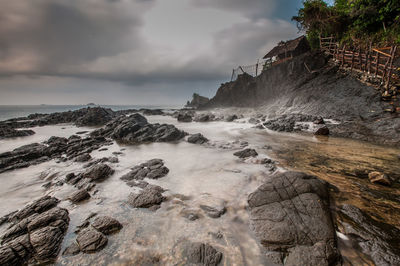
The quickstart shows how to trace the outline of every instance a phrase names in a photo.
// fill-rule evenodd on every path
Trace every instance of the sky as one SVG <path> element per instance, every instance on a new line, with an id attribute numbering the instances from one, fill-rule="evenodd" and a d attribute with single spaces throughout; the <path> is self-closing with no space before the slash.
<path id="1" fill-rule="evenodd" d="M 209 97 L 213 96 L 221 83 L 229 81 L 232 69 L 240 65 L 254 64 L 280 41 L 295 38 L 300 34 L 291 18 L 301 6 L 301 0 L 67 0 L 0 0 L 0 104 L 85 104 L 91 102 L 99 104 L 144 105 L 182 105 L 196 92 Z"/>

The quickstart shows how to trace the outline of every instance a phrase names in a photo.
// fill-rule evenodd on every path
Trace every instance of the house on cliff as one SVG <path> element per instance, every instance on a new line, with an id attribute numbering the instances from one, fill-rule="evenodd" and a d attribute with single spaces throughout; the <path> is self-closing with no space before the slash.
<path id="1" fill-rule="evenodd" d="M 278 64 L 309 51 L 311 49 L 309 44 L 305 36 L 304 35 L 295 39 L 287 41 L 283 41 L 279 42 L 277 46 L 275 47 L 263 57 L 265 60 L 273 62 L 272 65 Z"/>

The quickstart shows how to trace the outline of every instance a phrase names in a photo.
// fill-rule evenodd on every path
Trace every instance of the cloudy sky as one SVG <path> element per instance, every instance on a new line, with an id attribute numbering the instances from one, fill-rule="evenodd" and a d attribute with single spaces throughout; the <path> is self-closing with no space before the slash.
<path id="1" fill-rule="evenodd" d="M 11 0 L 0 0 L 0 104 L 84 104 L 90 102 L 102 104 L 182 104 L 195 92 L 212 97 L 221 83 L 229 80 L 232 69 L 238 65 L 253 64 L 278 42 L 296 37 L 299 33 L 290 19 L 300 7 L 302 0 Z"/>

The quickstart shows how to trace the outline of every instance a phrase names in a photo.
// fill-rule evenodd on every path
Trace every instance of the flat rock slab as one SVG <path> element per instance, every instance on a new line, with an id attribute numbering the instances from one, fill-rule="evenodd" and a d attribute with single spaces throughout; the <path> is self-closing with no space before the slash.
<path id="1" fill-rule="evenodd" d="M 248 148 L 243 150 L 242 150 L 234 153 L 234 156 L 236 156 L 240 158 L 243 158 L 254 157 L 258 156 L 258 153 L 253 149 Z"/>
<path id="2" fill-rule="evenodd" d="M 92 226 L 97 230 L 102 233 L 107 235 L 118 231 L 122 228 L 122 226 L 120 222 L 113 218 L 108 216 L 98 216 L 100 217 L 96 217 L 94 221 L 92 222 Z"/>
<path id="3" fill-rule="evenodd" d="M 128 198 L 128 202 L 132 207 L 139 208 L 149 208 L 156 205 L 160 205 L 165 199 L 162 194 L 163 189 L 160 187 L 147 185 L 141 192 L 137 193 L 131 193 Z"/>
<path id="4" fill-rule="evenodd" d="M 287 172 L 277 174 L 272 176 L 254 192 L 249 195 L 248 200 L 250 211 L 250 215 L 251 227 L 260 241 L 267 250 L 281 253 L 280 257 L 286 261 L 285 265 L 299 265 L 296 261 L 305 262 L 299 264 L 306 265 L 327 265 L 334 262 L 338 256 L 336 248 L 335 233 L 329 209 L 329 202 L 328 185 L 327 183 L 307 174 L 296 172 Z"/>
<path id="5" fill-rule="evenodd" d="M 153 159 L 146 162 L 136 166 L 132 168 L 132 170 L 126 174 L 121 177 L 120 179 L 126 181 L 138 180 L 142 180 L 145 178 L 154 179 L 158 179 L 165 176 L 169 173 L 169 169 L 165 166 L 163 160 L 159 159 Z"/>
<path id="6" fill-rule="evenodd" d="M 81 231 L 78 235 L 76 240 L 78 245 L 79 245 L 80 250 L 85 253 L 90 253 L 95 252 L 101 249 L 106 245 L 108 241 L 107 237 L 103 234 L 99 232 L 94 229 L 88 228 L 86 228 Z"/>

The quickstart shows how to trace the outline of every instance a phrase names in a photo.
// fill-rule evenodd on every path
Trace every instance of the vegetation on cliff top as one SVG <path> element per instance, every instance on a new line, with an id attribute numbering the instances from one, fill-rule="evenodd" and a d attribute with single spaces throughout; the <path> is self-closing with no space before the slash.
<path id="1" fill-rule="evenodd" d="M 334 5 L 329 5 L 322 0 L 305 0 L 302 7 L 292 19 L 297 22 L 298 30 L 305 31 L 312 47 L 315 48 L 319 46 L 319 36 L 327 37 L 334 36 L 341 44 L 360 45 L 365 45 L 371 43 L 374 45 L 383 46 L 396 44 L 400 44 L 400 0 L 335 0 Z"/>

